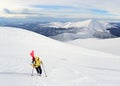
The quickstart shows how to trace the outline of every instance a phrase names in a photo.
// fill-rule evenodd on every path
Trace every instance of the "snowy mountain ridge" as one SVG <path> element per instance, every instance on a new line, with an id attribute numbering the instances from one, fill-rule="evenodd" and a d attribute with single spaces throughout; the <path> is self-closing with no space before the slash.
<path id="1" fill-rule="evenodd" d="M 87 38 L 101 38 L 101 39 L 105 38 L 109 38 L 114 37 L 107 29 L 109 26 L 109 28 L 114 26 L 109 25 L 109 23 L 101 22 L 94 20 L 85 20 L 87 21 L 77 22 L 65 22 L 67 23 L 56 22 L 50 23 L 44 26 L 47 27 L 60 28 L 67 29 L 69 31 L 74 31 L 72 32 L 67 32 L 67 31 L 61 34 L 55 35 L 56 36 L 51 36 L 51 38 L 62 41 L 67 41 L 82 38 L 82 39 Z"/>
<path id="2" fill-rule="evenodd" d="M 80 28 L 85 27 L 89 28 L 89 26 L 94 25 L 96 25 L 101 24 L 99 25 L 103 24 L 101 25 L 105 27 L 103 28 L 108 27 L 113 27 L 110 25 L 106 22 L 107 23 L 103 22 L 105 23 L 101 22 L 97 21 L 97 20 L 90 19 L 88 20 L 77 22 L 64 22 L 66 23 L 60 22 L 51 22 L 45 25 L 42 26 L 47 27 L 60 28 L 67 28 L 65 29 L 70 28 Z"/>
<path id="3" fill-rule="evenodd" d="M 93 20 L 92 19 L 90 20 L 74 22 L 48 22 L 50 23 L 46 22 L 36 22 L 32 23 L 34 22 L 22 23 L 6 23 L 5 22 L 6 26 L 22 28 L 38 33 L 48 37 L 55 38 L 53 39 L 64 41 L 79 39 L 90 38 L 98 38 L 102 39 L 107 38 L 112 38 L 118 36 L 119 36 L 119 31 L 120 33 L 119 27 L 115 28 L 115 25 L 110 23 L 111 22 L 107 22 L 103 20 L 104 21 Z"/>

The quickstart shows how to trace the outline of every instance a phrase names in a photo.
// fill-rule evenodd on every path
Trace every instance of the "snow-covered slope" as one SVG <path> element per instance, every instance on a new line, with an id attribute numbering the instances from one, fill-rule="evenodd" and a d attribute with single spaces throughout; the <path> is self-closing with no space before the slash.
<path id="1" fill-rule="evenodd" d="M 81 86 L 120 86 L 120 57 L 113 55 L 100 52 L 86 49 L 56 41 L 43 36 L 32 32 L 20 29 L 13 28 L 7 27 L 0 27 L 0 85 L 3 86 Z M 29 54 L 31 50 L 35 50 L 35 55 L 40 56 L 44 63 L 44 64 L 48 77 L 44 77 L 44 71 L 41 77 L 39 76 L 30 76 L 32 69 L 31 64 L 30 66 L 31 60 L 31 58 Z M 36 74 L 36 71 L 34 71 L 34 74 Z"/>
<path id="2" fill-rule="evenodd" d="M 104 23 L 99 21 L 93 20 L 85 20 L 87 21 L 77 22 L 68 22 L 64 23 L 58 22 L 53 22 L 43 26 L 45 27 L 58 28 L 71 30 L 74 32 L 72 33 L 73 32 L 68 33 L 70 32 L 65 32 L 61 34 L 58 34 L 57 36 L 53 36 L 50 38 L 52 38 L 63 41 L 67 41 L 75 39 L 84 38 L 110 38 L 114 36 L 111 34 L 110 33 L 107 29 L 109 26 L 109 28 L 112 27 L 109 23 L 105 23 L 104 21 Z"/>
<path id="3" fill-rule="evenodd" d="M 113 54 L 118 55 L 120 55 L 120 51 L 119 53 L 120 49 L 120 46 L 119 48 L 120 44 L 120 38 L 106 39 L 94 39 L 90 38 L 92 39 L 84 39 L 86 40 L 82 39 L 79 39 L 71 41 L 68 42 L 68 43 L 76 45 L 80 47 L 82 47 L 86 48 L 100 51 Z"/>

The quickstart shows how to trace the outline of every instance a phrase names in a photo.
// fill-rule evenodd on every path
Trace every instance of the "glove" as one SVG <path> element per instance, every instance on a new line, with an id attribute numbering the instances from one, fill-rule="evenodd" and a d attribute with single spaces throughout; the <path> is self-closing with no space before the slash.
<path id="1" fill-rule="evenodd" d="M 32 60 L 32 64 L 34 64 L 34 62 L 36 61 Z"/>
<path id="2" fill-rule="evenodd" d="M 31 65 L 34 67 L 37 65 L 33 64 Z"/>

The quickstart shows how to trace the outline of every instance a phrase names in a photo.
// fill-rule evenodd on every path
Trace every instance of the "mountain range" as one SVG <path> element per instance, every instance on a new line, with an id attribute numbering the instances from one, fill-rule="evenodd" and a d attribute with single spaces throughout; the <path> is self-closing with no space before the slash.
<path id="1" fill-rule="evenodd" d="M 88 20 L 76 22 L 16 22 L 12 23 L 8 22 L 0 23 L 0 25 L 4 26 L 13 27 L 21 28 L 29 30 L 46 36 L 57 40 L 64 41 L 68 41 L 78 39 L 93 38 L 97 38 L 104 39 L 109 38 L 120 37 L 120 24 L 118 23 L 113 23 L 101 21 L 95 20 L 90 19 L 92 20 Z"/>
<path id="2" fill-rule="evenodd" d="M 61 34 L 55 35 L 56 36 L 51 36 L 51 38 L 58 39 L 63 41 L 70 40 L 78 39 L 81 38 L 79 39 L 83 38 L 81 39 L 88 38 L 99 38 L 103 39 L 105 38 L 109 38 L 116 37 L 110 33 L 108 29 L 107 31 L 107 28 L 115 27 L 113 26 L 108 23 L 104 23 L 94 20 L 86 20 L 88 21 L 76 22 L 65 22 L 67 23 L 55 22 L 50 23 L 47 25 L 45 25 L 45 27 L 58 28 L 60 28 L 64 30 L 65 29 L 66 31 Z"/>

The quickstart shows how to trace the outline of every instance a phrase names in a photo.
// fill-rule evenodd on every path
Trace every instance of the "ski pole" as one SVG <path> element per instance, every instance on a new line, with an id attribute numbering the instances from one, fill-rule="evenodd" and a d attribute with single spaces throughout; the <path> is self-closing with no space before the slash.
<path id="1" fill-rule="evenodd" d="M 34 68 L 33 66 L 31 76 L 33 76 Z"/>
<path id="2" fill-rule="evenodd" d="M 44 66 L 42 61 L 43 72 L 44 70 L 45 77 L 47 77 L 47 76 Z"/>

